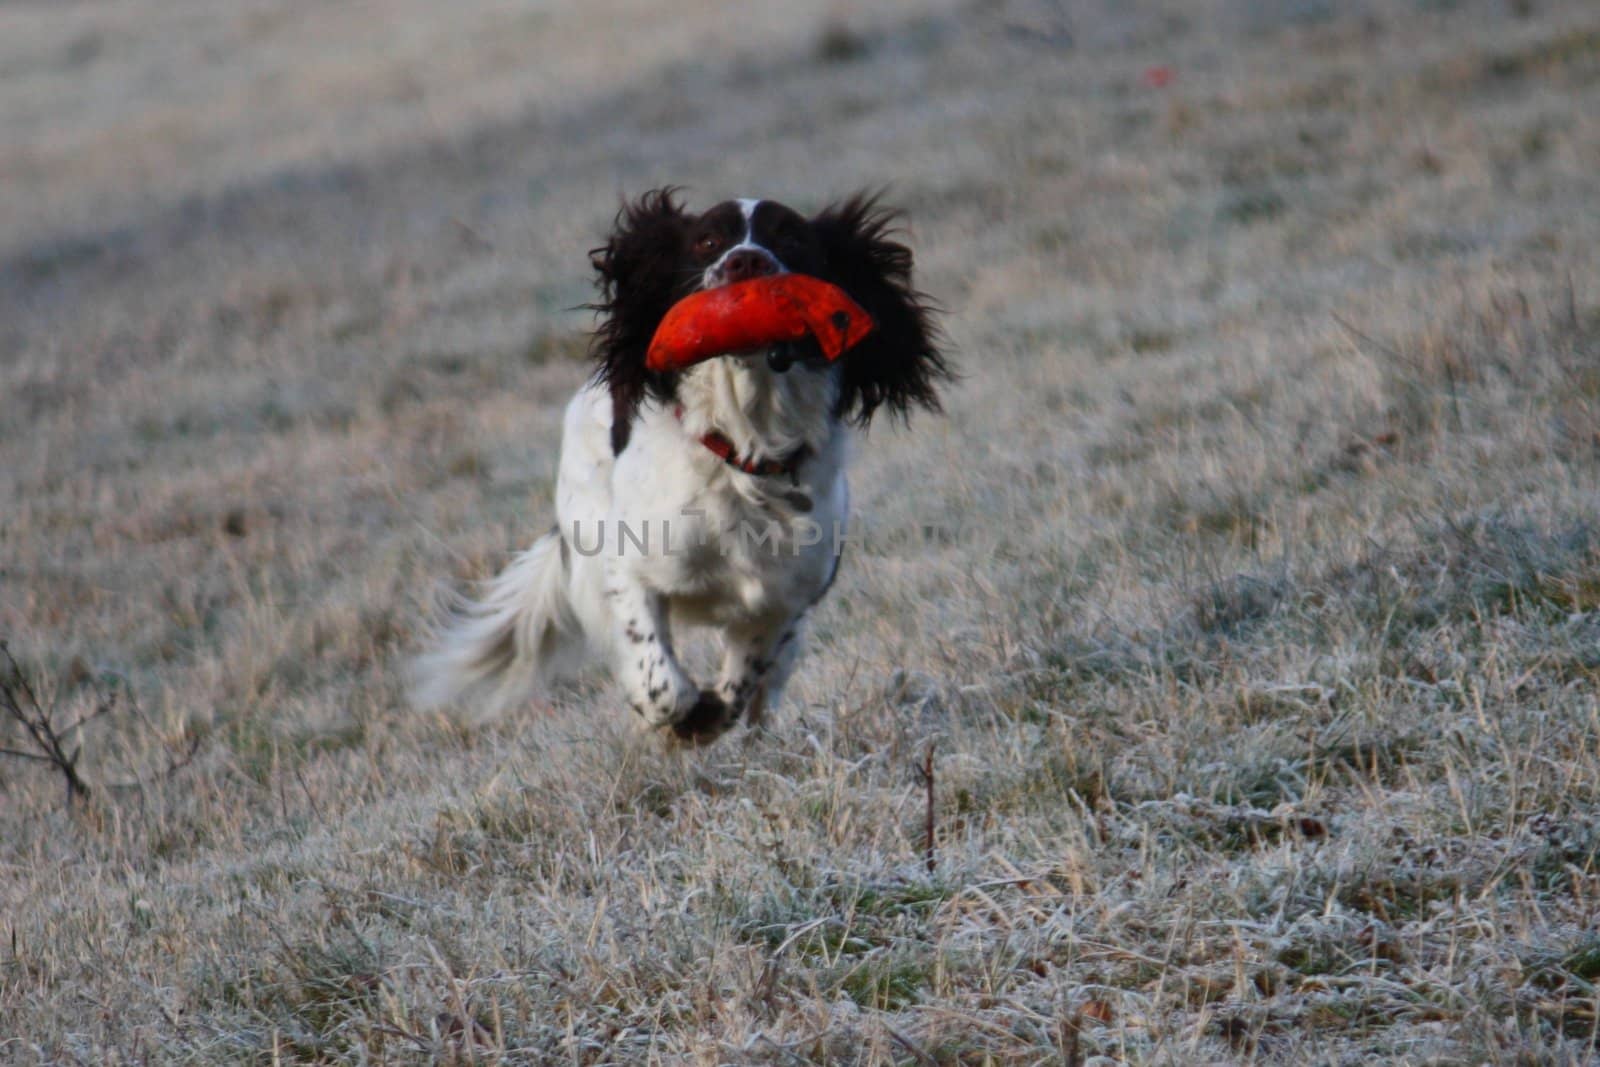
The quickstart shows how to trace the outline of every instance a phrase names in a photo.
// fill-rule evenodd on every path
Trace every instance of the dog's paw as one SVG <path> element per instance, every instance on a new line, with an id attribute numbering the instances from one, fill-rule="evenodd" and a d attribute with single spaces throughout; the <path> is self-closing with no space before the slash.
<path id="1" fill-rule="evenodd" d="M 648 727 L 661 727 L 678 723 L 691 713 L 700 698 L 699 688 L 670 659 L 640 660 L 637 669 L 627 673 L 623 679 L 630 706 Z"/>
<path id="2" fill-rule="evenodd" d="M 738 720 L 737 710 L 731 706 L 714 690 L 702 690 L 696 703 L 683 718 L 671 725 L 671 736 L 674 741 L 687 745 L 699 746 L 711 743 L 733 726 Z"/>

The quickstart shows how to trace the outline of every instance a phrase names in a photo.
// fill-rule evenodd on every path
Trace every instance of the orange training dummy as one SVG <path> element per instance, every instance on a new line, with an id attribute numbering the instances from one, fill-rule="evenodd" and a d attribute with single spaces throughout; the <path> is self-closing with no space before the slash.
<path id="1" fill-rule="evenodd" d="M 662 318 L 646 354 L 646 368 L 653 371 L 677 370 L 719 355 L 750 351 L 812 335 L 827 360 L 834 360 L 875 328 L 870 316 L 840 288 L 811 276 L 789 273 L 762 277 L 696 292 L 677 302 Z"/>

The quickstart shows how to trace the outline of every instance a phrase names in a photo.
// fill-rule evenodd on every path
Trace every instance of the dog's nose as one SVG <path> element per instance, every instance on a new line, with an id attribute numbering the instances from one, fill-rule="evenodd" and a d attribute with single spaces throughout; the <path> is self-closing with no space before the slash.
<path id="1" fill-rule="evenodd" d="M 775 274 L 777 270 L 776 265 L 769 255 L 754 250 L 745 249 L 732 252 L 722 264 L 723 279 L 729 283 Z"/>

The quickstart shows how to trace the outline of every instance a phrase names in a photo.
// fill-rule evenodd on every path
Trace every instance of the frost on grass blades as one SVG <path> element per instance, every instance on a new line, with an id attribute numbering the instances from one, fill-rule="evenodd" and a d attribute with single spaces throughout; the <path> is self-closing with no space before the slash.
<path id="1" fill-rule="evenodd" d="M 1591 0 L 1442 4 L 1195 4 L 851 3 L 819 37 L 817 4 L 750 5 L 732 40 L 724 4 L 549 3 L 513 19 L 504 0 L 391 0 L 381 21 L 315 3 L 263 25 L 267 4 L 189 4 L 214 63 L 168 31 L 161 0 L 0 8 L 0 626 L 35 698 L 13 692 L 25 720 L 43 715 L 92 794 L 78 802 L 25 723 L 1 710 L 0 781 L 0 1063 L 373 1062 L 842 1064 L 1595 1064 L 1600 1029 L 1600 224 L 1592 166 L 1600 139 L 1600 7 Z M 553 519 L 546 503 L 564 396 L 584 378 L 581 253 L 645 172 L 682 177 L 706 203 L 732 185 L 807 199 L 881 177 L 911 210 L 919 276 L 942 295 L 964 378 L 944 419 L 857 435 L 844 557 L 782 711 L 702 751 L 641 734 L 612 685 L 586 679 L 484 726 L 401 710 L 419 608 L 444 575 L 480 579 Z M 698 521 L 833 516 L 784 505 L 800 487 L 772 477 L 764 495 Z M 633 536 L 691 552 L 693 519 L 673 505 L 584 515 L 671 522 Z M 611 524 L 577 530 L 573 564 L 643 563 Z M 286 88 L 238 108 L 234 86 L 276 77 Z M 718 649 L 686 634 L 685 656 L 710 670 Z M 395 94 L 396 63 L 426 92 Z M 105 694 L 120 707 L 74 731 Z"/>

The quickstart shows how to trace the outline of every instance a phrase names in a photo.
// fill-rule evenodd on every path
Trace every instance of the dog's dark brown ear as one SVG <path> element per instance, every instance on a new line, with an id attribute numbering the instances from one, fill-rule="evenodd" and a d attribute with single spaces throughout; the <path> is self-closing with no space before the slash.
<path id="1" fill-rule="evenodd" d="M 671 396 L 672 376 L 649 372 L 645 366 L 645 352 L 659 322 L 676 299 L 690 219 L 677 199 L 678 189 L 666 187 L 647 192 L 618 210 L 608 242 L 589 253 L 602 299 L 588 306 L 602 316 L 590 349 L 599 366 L 598 375 L 611 391 L 613 405 L 612 448 L 619 454 L 627 444 L 633 419 L 646 395 Z"/>
<path id="2" fill-rule="evenodd" d="M 937 309 L 926 295 L 917 291 L 912 284 L 913 257 L 909 247 L 891 239 L 899 213 L 879 206 L 877 196 L 863 191 L 823 210 L 810 223 L 825 252 L 825 278 L 840 286 L 874 318 L 876 330 L 839 360 L 842 386 L 837 409 L 840 415 L 865 427 L 881 406 L 903 420 L 914 406 L 940 411 L 939 385 L 955 377 L 938 348 L 942 337 L 932 319 Z"/>

